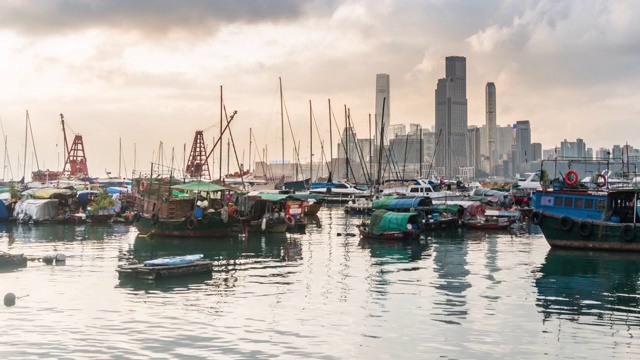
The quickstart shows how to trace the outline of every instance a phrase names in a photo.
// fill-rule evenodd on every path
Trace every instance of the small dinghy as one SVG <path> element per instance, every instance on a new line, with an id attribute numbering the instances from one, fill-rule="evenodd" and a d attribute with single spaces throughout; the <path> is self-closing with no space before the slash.
<path id="1" fill-rule="evenodd" d="M 193 254 L 195 255 L 176 256 L 172 256 L 164 257 L 147 261 L 144 262 L 144 266 L 169 266 L 190 264 L 203 259 L 204 255 L 202 254 Z"/>

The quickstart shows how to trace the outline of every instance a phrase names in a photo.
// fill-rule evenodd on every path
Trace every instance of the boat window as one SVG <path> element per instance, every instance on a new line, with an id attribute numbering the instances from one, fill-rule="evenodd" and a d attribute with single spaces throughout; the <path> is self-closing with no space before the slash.
<path id="1" fill-rule="evenodd" d="M 593 209 L 594 201 L 593 199 L 585 199 L 584 206 L 585 209 Z"/>
<path id="2" fill-rule="evenodd" d="M 567 197 L 566 199 L 565 197 L 564 207 L 573 207 L 573 198 L 569 197 Z"/>
<path id="3" fill-rule="evenodd" d="M 432 192 L 432 189 L 428 187 L 424 189 L 424 192 L 428 192 L 426 193 L 431 192 Z"/>
<path id="4" fill-rule="evenodd" d="M 604 210 L 605 206 L 605 201 L 603 200 L 597 200 L 596 204 L 596 208 L 599 212 L 600 211 Z"/>
<path id="5" fill-rule="evenodd" d="M 574 203 L 574 207 L 578 209 L 581 209 L 583 206 L 583 199 L 581 198 L 576 198 Z"/>
<path id="6" fill-rule="evenodd" d="M 419 192 L 420 188 L 414 188 L 416 187 L 412 188 L 411 187 L 410 192 L 414 193 L 415 192 Z"/>
<path id="7" fill-rule="evenodd" d="M 555 199 L 555 203 L 553 204 L 557 207 L 561 207 L 562 206 L 564 197 L 558 196 Z"/>

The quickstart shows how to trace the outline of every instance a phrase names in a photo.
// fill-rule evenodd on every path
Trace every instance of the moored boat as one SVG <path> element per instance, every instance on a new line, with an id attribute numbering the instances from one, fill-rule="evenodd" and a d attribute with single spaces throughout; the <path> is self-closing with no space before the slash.
<path id="1" fill-rule="evenodd" d="M 614 189 L 609 190 L 601 203 L 588 198 L 584 199 L 580 193 L 563 192 L 557 195 L 554 201 L 556 205 L 552 211 L 548 209 L 537 209 L 532 214 L 530 219 L 532 223 L 538 225 L 550 246 L 559 247 L 598 249 L 630 251 L 640 251 L 640 210 L 638 206 L 638 195 L 640 189 L 634 188 Z"/>
<path id="2" fill-rule="evenodd" d="M 389 240 L 401 240 L 416 239 L 421 236 L 422 228 L 422 220 L 420 214 L 416 212 L 393 212 L 385 210 L 376 210 L 373 213 L 369 222 L 357 226 L 359 232 L 362 237 L 367 238 Z"/>

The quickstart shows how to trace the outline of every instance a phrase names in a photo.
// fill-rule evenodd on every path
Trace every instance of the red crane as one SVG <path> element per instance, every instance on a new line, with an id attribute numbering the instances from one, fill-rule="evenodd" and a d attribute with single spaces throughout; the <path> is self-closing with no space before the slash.
<path id="1" fill-rule="evenodd" d="M 66 155 L 62 173 L 67 176 L 72 177 L 87 177 L 89 176 L 88 172 L 87 159 L 85 155 L 83 140 L 82 135 L 76 134 L 70 148 L 67 141 L 66 132 L 63 114 L 60 114 L 65 148 Z"/>

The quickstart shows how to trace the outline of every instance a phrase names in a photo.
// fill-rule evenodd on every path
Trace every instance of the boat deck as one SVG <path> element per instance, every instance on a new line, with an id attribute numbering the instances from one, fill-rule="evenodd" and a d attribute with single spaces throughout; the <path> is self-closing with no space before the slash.
<path id="1" fill-rule="evenodd" d="M 137 278 L 151 280 L 162 278 L 184 276 L 194 274 L 211 272 L 213 268 L 213 262 L 211 261 L 202 260 L 187 264 L 158 266 L 145 266 L 144 264 L 126 265 L 121 266 L 116 270 L 120 276 L 131 276 Z"/>

